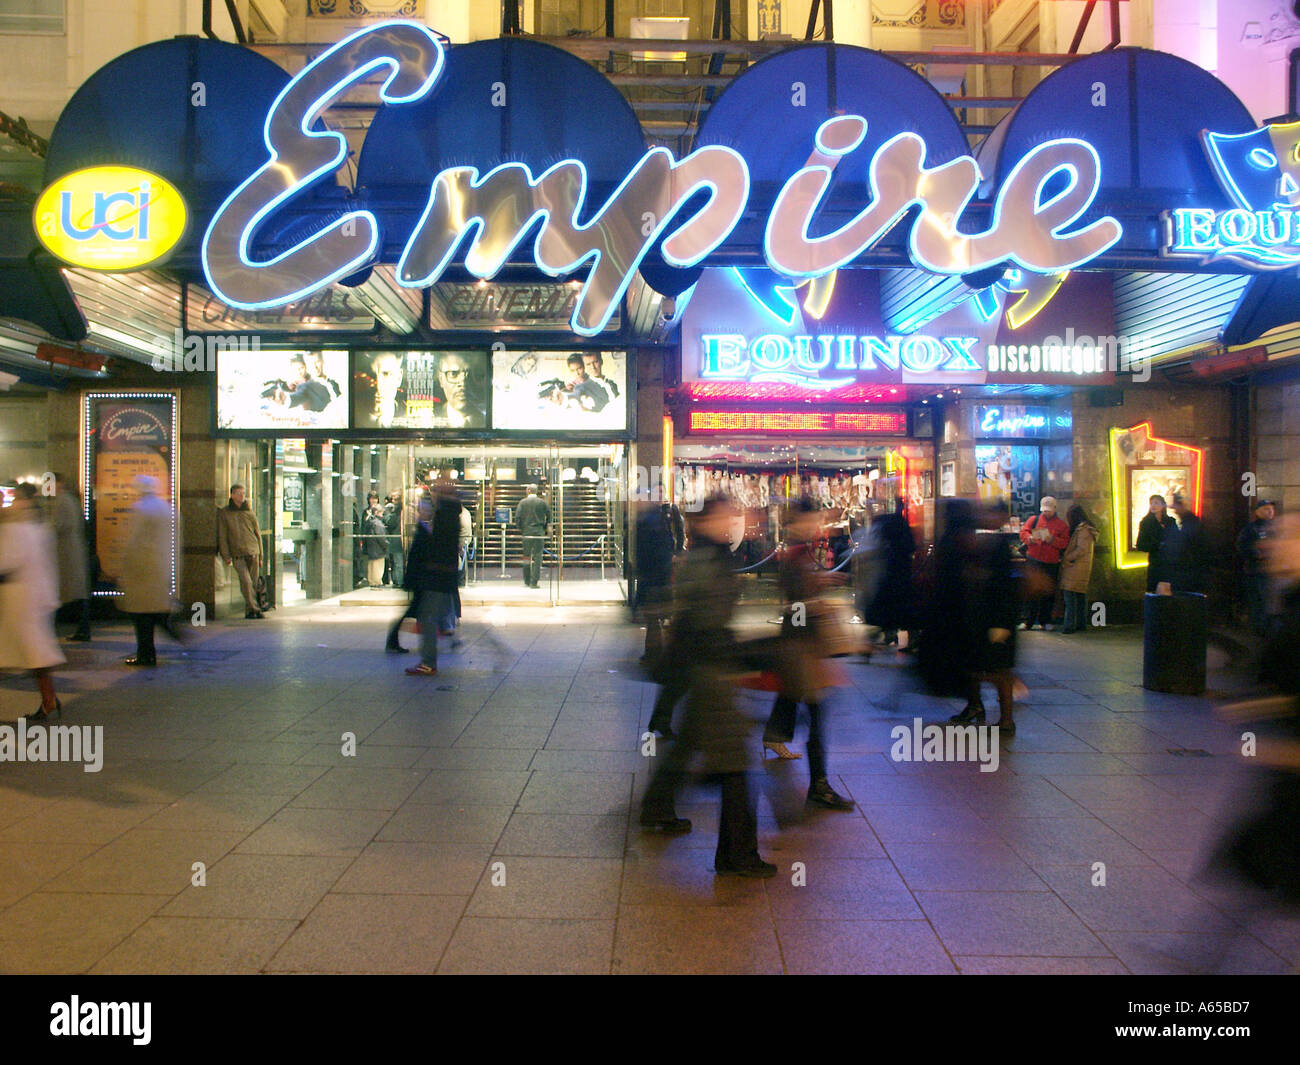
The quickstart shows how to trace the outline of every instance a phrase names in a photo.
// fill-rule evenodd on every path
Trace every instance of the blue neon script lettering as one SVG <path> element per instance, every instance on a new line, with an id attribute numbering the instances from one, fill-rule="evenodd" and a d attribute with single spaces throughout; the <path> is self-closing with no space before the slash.
<path id="1" fill-rule="evenodd" d="M 1000 417 L 1001 410 L 995 406 L 987 409 L 981 421 L 980 430 L 985 433 L 1017 433 L 1025 430 L 1046 428 L 1047 423 L 1047 417 L 1039 415 L 1029 415 L 1015 416 L 1004 418 Z"/>
<path id="2" fill-rule="evenodd" d="M 575 332 L 591 336 L 604 330 L 640 263 L 660 235 L 670 228 L 681 207 L 701 190 L 709 192 L 708 201 L 670 232 L 662 247 L 665 261 L 680 268 L 696 264 L 721 243 L 740 219 L 748 197 L 749 177 L 744 159 L 732 149 L 715 146 L 698 149 L 678 162 L 666 148 L 650 149 L 588 223 L 577 221 L 586 201 L 587 175 L 581 161 L 563 160 L 536 177 L 521 163 L 502 164 L 481 178 L 474 167 L 451 168 L 438 174 L 422 216 L 399 260 L 396 280 L 405 287 L 424 287 L 437 282 L 466 234 L 474 233 L 464 262 L 469 273 L 484 279 L 495 276 L 538 219 L 542 225 L 534 243 L 533 259 L 551 277 L 570 273 L 586 262 L 592 264 L 570 320 Z"/>
<path id="3" fill-rule="evenodd" d="M 399 22 L 365 30 L 346 38 L 311 63 L 290 82 L 273 103 L 266 120 L 264 138 L 271 157 L 226 200 L 212 218 L 201 247 L 202 262 L 211 290 L 227 305 L 249 309 L 279 306 L 302 299 L 367 264 L 378 246 L 378 223 L 371 211 L 353 211 L 274 258 L 258 262 L 250 258 L 250 243 L 261 222 L 275 209 L 316 180 L 336 170 L 346 157 L 347 143 L 342 134 L 310 128 L 326 105 L 351 85 L 386 67 L 390 72 L 378 90 L 381 102 L 396 104 L 418 99 L 430 90 L 444 67 L 443 47 L 428 28 L 411 23 Z"/>
<path id="4" fill-rule="evenodd" d="M 1039 274 L 1069 270 L 1101 254 L 1119 240 L 1123 230 L 1115 219 L 1106 216 L 1067 235 L 1060 232 L 1077 221 L 1091 204 L 1100 185 L 1100 161 L 1094 149 L 1084 141 L 1066 138 L 1039 144 L 1017 163 L 996 196 L 991 226 L 981 233 L 968 234 L 958 231 L 958 220 L 978 188 L 981 174 L 976 160 L 966 155 L 935 167 L 925 167 L 926 143 L 914 133 L 900 133 L 884 143 L 870 161 L 869 174 L 872 202 L 850 222 L 826 236 L 809 236 L 809 229 L 831 182 L 836 161 L 862 144 L 868 123 L 860 115 L 842 115 L 827 120 L 818 130 L 815 160 L 798 171 L 784 185 L 770 215 L 765 240 L 767 263 L 777 272 L 794 277 L 817 277 L 846 265 L 881 239 L 914 204 L 922 209 L 910 233 L 911 256 L 918 265 L 940 274 L 968 273 L 1009 260 Z M 1044 201 L 1043 189 L 1058 172 L 1065 175 L 1064 188 Z"/>
<path id="5" fill-rule="evenodd" d="M 571 321 L 575 332 L 593 336 L 605 327 L 648 250 L 660 239 L 667 263 L 682 268 L 699 264 L 731 234 L 748 201 L 749 175 L 744 159 L 730 148 L 712 144 L 677 160 L 664 148 L 647 151 L 606 202 L 585 221 L 587 174 L 581 161 L 564 159 L 537 176 L 521 163 L 505 163 L 482 176 L 473 167 L 452 167 L 434 176 L 424 212 L 398 260 L 398 282 L 411 288 L 435 283 L 468 236 L 467 269 L 482 279 L 495 276 L 530 231 L 537 230 L 532 259 L 552 277 L 588 269 Z M 765 237 L 768 262 L 780 273 L 793 278 L 823 276 L 870 248 L 914 203 L 923 209 L 910 234 L 916 264 L 938 273 L 965 273 L 1008 260 L 1032 271 L 1051 273 L 1072 268 L 1100 254 L 1120 238 L 1120 224 L 1108 217 L 1064 234 L 1090 206 L 1101 178 L 1097 154 L 1086 142 L 1063 138 L 1038 146 L 1015 165 L 995 200 L 992 225 L 983 233 L 962 234 L 957 221 L 979 185 L 979 167 L 968 155 L 937 167 L 925 167 L 925 144 L 914 134 L 900 134 L 881 147 L 871 162 L 872 203 L 853 221 L 825 238 L 808 235 L 838 159 L 856 149 L 865 137 L 866 119 L 851 114 L 830 119 L 818 130 L 813 160 L 785 184 L 772 211 Z M 379 92 L 382 103 L 399 104 L 427 96 L 444 69 L 443 49 L 428 28 L 405 21 L 364 28 L 323 53 L 292 80 L 270 108 L 263 133 L 270 158 L 220 206 L 202 240 L 201 259 L 211 290 L 226 305 L 252 310 L 281 306 L 307 297 L 372 262 L 380 243 L 377 217 L 369 210 L 353 210 L 272 258 L 255 260 L 251 250 L 256 233 L 271 214 L 314 182 L 334 173 L 347 156 L 343 135 L 311 127 L 331 101 L 362 78 L 387 71 Z M 677 215 L 703 191 L 703 204 L 682 220 Z M 1043 190 L 1057 176 L 1060 190 L 1046 198 Z M 804 362 L 822 358 L 810 350 L 799 352 Z M 913 353 L 933 361 L 934 351 Z"/>

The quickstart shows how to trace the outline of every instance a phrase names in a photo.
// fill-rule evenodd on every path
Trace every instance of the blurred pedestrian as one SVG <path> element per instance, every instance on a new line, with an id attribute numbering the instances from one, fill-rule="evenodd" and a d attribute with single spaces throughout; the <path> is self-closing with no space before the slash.
<path id="1" fill-rule="evenodd" d="M 634 609 L 646 625 L 646 636 L 641 663 L 651 663 L 663 653 L 663 629 L 666 613 L 670 606 L 672 565 L 674 553 L 674 537 L 670 522 L 669 505 L 644 502 L 640 505 L 636 529 L 636 571 L 637 583 Z"/>
<path id="2" fill-rule="evenodd" d="M 52 669 L 66 660 L 58 645 L 53 616 L 59 605 L 59 578 L 56 571 L 54 535 L 41 519 L 36 500 L 37 492 L 34 485 L 23 483 L 17 486 L 11 506 L 0 514 L 0 632 L 5 636 L 0 642 L 0 669 L 19 669 L 32 671 L 41 696 L 41 708 L 26 717 L 30 722 L 41 722 L 61 713 L 61 704 L 55 693 Z"/>
<path id="3" fill-rule="evenodd" d="M 998 694 L 1001 715 L 997 725 L 1005 734 L 1014 734 L 1013 701 L 1018 600 L 1012 568 L 1011 549 L 1005 537 L 995 534 L 1008 520 L 1009 512 L 1006 501 L 996 500 L 977 508 L 964 500 L 953 500 L 946 509 L 945 531 L 935 551 L 935 583 L 924 625 L 918 664 L 933 695 L 966 697 L 967 705 L 949 720 L 958 724 L 984 723 L 986 713 L 982 699 L 982 683 L 992 683 Z"/>
<path id="4" fill-rule="evenodd" d="M 779 653 L 781 689 L 776 696 L 763 737 L 763 747 L 784 759 L 798 758 L 785 745 L 793 740 L 798 703 L 806 705 L 809 718 L 807 749 L 810 775 L 809 802 L 837 810 L 852 810 L 855 803 L 835 792 L 828 781 L 824 700 L 838 680 L 837 672 L 828 659 L 833 613 L 823 595 L 831 579 L 815 560 L 813 550 L 824 534 L 822 513 L 812 499 L 804 498 L 794 505 L 787 530 L 788 544 L 777 577 L 787 605 L 782 617 L 781 648 Z"/>
<path id="5" fill-rule="evenodd" d="M 1140 520 L 1135 547 L 1137 551 L 1147 553 L 1148 559 L 1146 591 L 1151 594 L 1156 591 L 1158 584 L 1169 580 L 1166 570 L 1163 549 L 1166 533 L 1176 525 L 1173 518 L 1168 512 L 1165 498 L 1159 494 L 1149 497 L 1149 512 Z"/>
<path id="6" fill-rule="evenodd" d="M 874 593 L 864 615 L 865 624 L 881 629 L 881 641 L 886 645 L 899 645 L 899 632 L 912 629 L 915 606 L 912 572 L 912 560 L 916 547 L 915 537 L 906 519 L 904 498 L 896 502 L 894 513 L 880 516 L 871 526 L 871 536 L 877 545 L 880 572 Z"/>
<path id="7" fill-rule="evenodd" d="M 77 615 L 77 627 L 67 639 L 77 642 L 91 641 L 90 624 L 91 609 L 89 559 L 87 548 L 86 523 L 82 500 L 76 485 L 70 482 L 60 473 L 55 473 L 55 494 L 52 521 L 56 544 L 60 602 L 64 607 L 74 603 Z"/>
<path id="8" fill-rule="evenodd" d="M 1021 526 L 1020 539 L 1026 546 L 1027 566 L 1039 574 L 1038 589 L 1032 596 L 1027 598 L 1024 628 L 1032 630 L 1037 623 L 1045 630 L 1052 629 L 1052 617 L 1061 559 L 1069 540 L 1069 530 L 1066 522 L 1057 516 L 1057 500 L 1051 496 L 1044 496 L 1040 503 L 1040 512 Z"/>
<path id="9" fill-rule="evenodd" d="M 421 663 L 406 670 L 409 675 L 437 676 L 438 629 L 449 609 L 454 609 L 457 571 L 457 550 L 459 531 L 459 514 L 448 507 L 437 507 L 432 496 L 425 496 L 420 503 L 419 520 L 406 564 L 406 587 L 415 597 L 415 607 L 421 631 Z"/>
<path id="10" fill-rule="evenodd" d="M 132 615 L 136 638 L 136 653 L 124 660 L 126 665 L 148 667 L 156 666 L 155 629 L 159 625 L 177 642 L 181 641 L 180 632 L 172 620 L 176 605 L 173 593 L 173 513 L 171 505 L 158 495 L 159 485 L 155 478 L 141 474 L 134 481 L 140 497 L 130 511 L 122 571 L 118 583 L 123 594 L 119 604 L 120 609 Z"/>
<path id="11" fill-rule="evenodd" d="M 1269 581 L 1264 554 L 1265 542 L 1271 534 L 1276 511 L 1274 503 L 1268 500 L 1258 500 L 1253 509 L 1253 520 L 1246 525 L 1237 539 L 1237 549 L 1243 571 L 1244 596 L 1248 612 L 1250 628 L 1258 636 L 1265 636 L 1268 630 L 1269 600 Z"/>
<path id="12" fill-rule="evenodd" d="M 1193 512 L 1187 499 L 1182 493 L 1175 493 L 1171 507 L 1177 521 L 1176 527 L 1167 530 L 1161 546 L 1163 564 L 1174 592 L 1205 593 L 1207 586 L 1211 559 L 1207 536 L 1200 518 Z"/>
<path id="13" fill-rule="evenodd" d="M 1081 505 L 1074 504 L 1067 513 L 1067 522 L 1070 532 L 1069 542 L 1063 555 L 1060 572 L 1060 583 L 1064 598 L 1065 612 L 1061 632 L 1067 634 L 1084 631 L 1087 625 L 1087 598 L 1098 532 Z"/>
<path id="14" fill-rule="evenodd" d="M 229 502 L 226 507 L 217 510 L 218 551 L 227 566 L 234 565 L 246 607 L 245 619 L 264 619 L 254 585 L 260 572 L 262 548 L 260 531 L 256 517 L 247 499 L 245 485 L 235 483 L 231 486 Z"/>
<path id="15" fill-rule="evenodd" d="M 674 834 L 691 831 L 691 821 L 676 816 L 675 800 L 694 752 L 702 753 L 705 771 L 718 781 L 721 789 L 721 811 L 715 862 L 716 873 L 753 877 L 775 876 L 776 866 L 764 861 L 758 853 L 756 812 L 748 778 L 751 765 L 749 725 L 735 703 L 734 677 L 743 670 L 742 653 L 730 626 L 741 594 L 729 547 L 729 530 L 735 515 L 725 495 L 708 498 L 691 522 L 691 543 L 675 579 L 675 611 L 670 630 L 671 647 L 684 649 L 674 666 L 688 676 L 688 692 L 679 741 L 656 759 L 654 772 L 642 800 L 640 825 Z"/>

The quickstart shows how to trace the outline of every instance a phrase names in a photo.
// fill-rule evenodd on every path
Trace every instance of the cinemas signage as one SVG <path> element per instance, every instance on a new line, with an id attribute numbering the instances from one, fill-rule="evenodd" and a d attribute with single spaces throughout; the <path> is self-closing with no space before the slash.
<path id="1" fill-rule="evenodd" d="M 761 411 L 694 410 L 689 411 L 688 432 L 696 433 L 781 432 L 795 434 L 864 434 L 907 435 L 907 413 L 901 409 L 887 409 L 864 411 L 769 410 Z"/>
<path id="2" fill-rule="evenodd" d="M 397 262 L 397 282 L 420 289 L 437 283 L 466 239 L 465 267 L 474 278 L 493 278 L 531 231 L 534 265 L 548 276 L 585 275 L 569 318 L 574 332 L 593 337 L 606 327 L 646 254 L 655 246 L 669 267 L 687 268 L 700 264 L 726 240 L 747 209 L 751 184 L 746 160 L 729 146 L 706 145 L 679 159 L 661 146 L 647 151 L 603 205 L 587 202 L 587 171 L 581 160 L 563 159 L 538 174 L 522 163 L 506 162 L 485 173 L 462 165 L 430 175 L 427 202 Z M 1062 138 L 1039 143 L 1010 168 L 993 201 L 988 228 L 973 229 L 964 212 L 983 181 L 977 161 L 965 155 L 928 167 L 926 142 L 914 132 L 899 133 L 879 146 L 870 162 L 871 200 L 837 230 L 814 236 L 810 233 L 840 161 L 860 148 L 866 137 L 867 118 L 849 113 L 832 117 L 818 128 L 808 164 L 789 176 L 773 202 L 763 234 L 767 266 L 786 277 L 811 278 L 827 275 L 869 251 L 915 207 L 908 238 L 914 264 L 937 274 L 964 275 L 1004 263 L 1047 275 L 1073 269 L 1098 257 L 1121 238 L 1121 226 L 1109 216 L 1078 226 L 1100 187 L 1100 161 L 1094 148 L 1082 139 Z M 321 111 L 358 82 L 381 74 L 380 102 L 394 107 L 427 97 L 444 73 L 444 49 L 429 28 L 406 21 L 364 28 L 325 52 L 295 76 L 272 104 L 263 130 L 268 158 L 215 212 L 201 243 L 202 266 L 214 295 L 230 306 L 254 310 L 297 302 L 374 262 L 380 243 L 379 218 L 369 210 L 348 211 L 303 241 L 269 258 L 253 258 L 254 238 L 268 216 L 344 163 L 349 148 L 342 134 L 312 129 Z M 969 360 L 945 344 L 915 357 Z"/>

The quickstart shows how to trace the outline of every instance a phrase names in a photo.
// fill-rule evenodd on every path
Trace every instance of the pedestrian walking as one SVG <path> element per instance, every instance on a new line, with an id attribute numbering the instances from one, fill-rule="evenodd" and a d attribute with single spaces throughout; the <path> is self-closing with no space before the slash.
<path id="1" fill-rule="evenodd" d="M 227 566 L 233 565 L 238 576 L 241 591 L 246 607 L 245 619 L 262 619 L 264 615 L 260 608 L 255 583 L 260 572 L 262 548 L 260 531 L 256 517 L 247 499 L 245 485 L 235 483 L 231 487 L 228 505 L 217 510 L 218 552 Z"/>
<path id="2" fill-rule="evenodd" d="M 887 646 L 900 644 L 899 633 L 912 629 L 914 621 L 915 601 L 912 572 L 912 561 L 916 546 L 915 537 L 906 519 L 905 500 L 901 498 L 897 501 L 894 513 L 880 516 L 871 526 L 871 537 L 880 571 L 874 592 L 863 616 L 866 624 L 881 629 L 880 641 Z"/>
<path id="3" fill-rule="evenodd" d="M 132 615 L 136 638 L 136 653 L 125 660 L 125 665 L 151 667 L 156 666 L 155 629 L 159 625 L 178 643 L 182 636 L 172 620 L 176 605 L 172 590 L 173 568 L 172 548 L 173 516 L 172 506 L 158 495 L 158 482 L 150 476 L 140 475 L 134 481 L 140 496 L 130 512 L 127 538 L 119 584 L 123 594 L 119 604 L 121 610 Z"/>
<path id="4" fill-rule="evenodd" d="M 715 861 L 717 874 L 767 878 L 776 874 L 776 866 L 764 861 L 758 853 L 756 812 L 749 777 L 752 761 L 749 724 L 735 704 L 734 677 L 743 670 L 742 653 L 731 627 L 740 591 L 729 548 L 729 530 L 735 515 L 726 496 L 712 496 L 692 519 L 691 543 L 675 580 L 675 610 L 670 631 L 673 648 L 690 648 L 675 663 L 689 677 L 680 738 L 655 760 L 655 769 L 642 800 L 640 825 L 673 834 L 690 832 L 691 821 L 676 816 L 675 799 L 696 751 L 703 755 L 704 769 L 721 788 L 721 811 Z"/>
<path id="5" fill-rule="evenodd" d="M 1057 502 L 1054 497 L 1044 496 L 1040 503 L 1040 513 L 1029 519 L 1021 528 L 1020 539 L 1025 544 L 1029 568 L 1036 571 L 1040 579 L 1037 583 L 1041 590 L 1027 598 L 1027 611 L 1023 627 L 1032 630 L 1037 623 L 1045 630 L 1052 629 L 1052 616 L 1062 554 L 1068 545 L 1069 531 L 1067 524 L 1057 516 Z"/>
<path id="6" fill-rule="evenodd" d="M 1140 521 L 1134 550 L 1148 554 L 1147 580 L 1146 591 L 1151 594 L 1156 591 L 1158 584 L 1169 580 L 1163 549 L 1166 535 L 1175 525 L 1173 517 L 1168 513 L 1166 501 L 1162 495 L 1152 495 L 1149 499 L 1149 511 Z"/>
<path id="7" fill-rule="evenodd" d="M 674 538 L 669 515 L 669 505 L 643 501 L 637 521 L 635 558 L 637 584 L 633 608 L 646 625 L 646 636 L 641 663 L 653 663 L 663 652 L 665 615 L 670 606 L 672 565 L 674 553 Z"/>
<path id="8" fill-rule="evenodd" d="M 998 694 L 1001 715 L 997 725 L 1004 734 L 1014 734 L 1013 702 L 1018 600 L 1012 568 L 1011 549 L 1005 538 L 994 533 L 1008 521 L 1009 511 L 1005 502 L 998 499 L 977 509 L 965 500 L 954 500 L 947 508 L 944 533 L 935 551 L 935 582 L 923 629 L 918 664 L 932 694 L 944 696 L 965 695 L 968 704 L 949 720 L 957 724 L 984 723 L 986 713 L 982 699 L 982 684 L 992 683 Z"/>
<path id="9" fill-rule="evenodd" d="M 420 501 L 420 517 L 405 568 L 406 589 L 415 596 L 415 607 L 421 631 L 421 663 L 406 670 L 411 676 L 437 676 L 438 628 L 449 608 L 453 606 L 456 587 L 459 514 L 446 507 L 436 507 L 433 499 L 428 495 Z"/>
<path id="10" fill-rule="evenodd" d="M 1265 541 L 1270 537 L 1276 512 L 1274 502 L 1260 499 L 1253 508 L 1253 518 L 1242 531 L 1237 540 L 1237 552 L 1242 564 L 1244 597 L 1247 608 L 1250 628 L 1258 636 L 1267 636 L 1269 609 L 1269 579 L 1264 555 Z"/>
<path id="11" fill-rule="evenodd" d="M 550 507 L 538 494 L 538 487 L 534 484 L 529 484 L 525 498 L 516 507 L 514 518 L 521 535 L 524 557 L 523 577 L 526 587 L 539 588 L 543 554 L 551 515 Z"/>
<path id="12" fill-rule="evenodd" d="M 807 801 L 836 810 L 852 810 L 855 803 L 834 791 L 828 780 L 825 728 L 826 720 L 824 701 L 839 677 L 828 659 L 829 628 L 834 624 L 829 604 L 822 596 L 831 580 L 814 559 L 813 548 L 824 536 L 822 513 L 812 499 L 804 498 L 794 505 L 792 518 L 787 529 L 788 544 L 778 572 L 778 582 L 787 605 L 783 613 L 779 652 L 781 688 L 776 697 L 763 736 L 763 750 L 772 750 L 781 759 L 798 758 L 786 746 L 794 737 L 798 704 L 805 705 L 809 719 L 807 749 L 810 777 Z"/>
<path id="13" fill-rule="evenodd" d="M 70 482 L 60 473 L 56 473 L 52 524 L 55 537 L 58 567 L 60 605 L 76 607 L 77 627 L 67 639 L 77 642 L 91 641 L 90 624 L 91 610 L 89 560 L 87 546 L 86 525 L 82 499 L 75 484 Z"/>
<path id="14" fill-rule="evenodd" d="M 54 534 L 42 520 L 36 503 L 37 492 L 33 484 L 18 484 L 11 507 L 0 513 L 0 630 L 5 636 L 0 642 L 0 669 L 18 669 L 32 672 L 41 697 L 41 706 L 25 719 L 38 723 L 61 713 L 61 704 L 54 689 L 53 668 L 65 661 L 55 633 L 54 614 L 60 604 Z"/>
<path id="15" fill-rule="evenodd" d="M 1064 622 L 1060 632 L 1067 634 L 1084 631 L 1087 625 L 1087 597 L 1098 533 L 1081 505 L 1074 504 L 1067 513 L 1067 522 L 1070 532 L 1068 544 L 1062 558 L 1060 580 L 1065 606 Z"/>

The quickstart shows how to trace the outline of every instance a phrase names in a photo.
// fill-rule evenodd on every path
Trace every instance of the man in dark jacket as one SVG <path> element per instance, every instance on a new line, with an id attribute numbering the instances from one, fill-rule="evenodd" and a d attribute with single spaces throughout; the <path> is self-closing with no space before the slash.
<path id="1" fill-rule="evenodd" d="M 1264 541 L 1269 538 L 1275 514 L 1275 504 L 1268 500 L 1259 500 L 1253 509 L 1254 518 L 1242 531 L 1237 542 L 1238 553 L 1242 561 L 1245 599 L 1248 610 L 1251 629 L 1259 636 L 1266 636 L 1268 628 L 1268 579 L 1263 549 Z"/>
<path id="2" fill-rule="evenodd" d="M 526 497 L 515 509 L 515 523 L 520 531 L 525 559 L 523 575 L 527 587 L 536 588 L 540 586 L 542 559 L 551 512 L 546 502 L 538 496 L 537 485 L 529 484 Z"/>
<path id="3" fill-rule="evenodd" d="M 402 568 L 403 562 L 401 538 L 401 493 L 395 491 L 390 494 L 383 508 L 382 520 L 387 534 L 387 551 L 383 576 L 383 583 L 400 587 L 403 582 Z"/>
<path id="4" fill-rule="evenodd" d="M 692 542 L 676 580 L 676 603 L 669 654 L 689 676 L 688 694 L 680 738 L 659 758 L 642 802 L 640 825 L 674 833 L 690 832 L 691 821 L 676 817 L 674 800 L 694 751 L 703 754 L 705 772 L 716 777 L 721 785 L 722 798 L 715 866 L 717 873 L 766 878 L 776 874 L 776 866 L 762 860 L 758 852 L 756 814 L 749 786 L 750 750 L 749 724 L 734 703 L 733 675 L 742 670 L 741 655 L 730 626 L 739 598 L 739 582 L 732 564 L 728 538 L 734 512 L 725 497 L 712 497 L 692 523 Z"/>
<path id="5" fill-rule="evenodd" d="M 404 587 L 417 597 L 417 614 L 421 628 L 421 663 L 406 670 L 409 675 L 437 676 L 437 639 L 439 623 L 454 606 L 457 587 L 459 527 L 459 503 L 452 498 L 455 507 L 448 505 L 435 506 L 432 498 L 426 497 L 420 503 L 420 519 L 407 561 Z"/>
<path id="6" fill-rule="evenodd" d="M 1203 524 L 1191 508 L 1185 496 L 1174 494 L 1172 508 L 1179 525 L 1166 531 L 1161 549 L 1165 567 L 1174 592 L 1205 593 L 1207 585 L 1210 560 L 1208 543 Z"/>
<path id="7" fill-rule="evenodd" d="M 671 593 L 671 577 L 674 548 L 673 537 L 667 514 L 668 504 L 644 503 L 637 522 L 636 557 L 637 588 L 634 606 L 646 622 L 646 638 L 642 662 L 649 662 L 661 653 L 663 648 L 662 628 Z"/>

